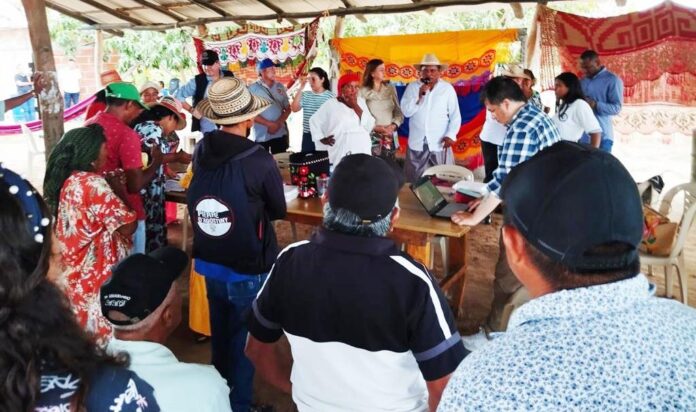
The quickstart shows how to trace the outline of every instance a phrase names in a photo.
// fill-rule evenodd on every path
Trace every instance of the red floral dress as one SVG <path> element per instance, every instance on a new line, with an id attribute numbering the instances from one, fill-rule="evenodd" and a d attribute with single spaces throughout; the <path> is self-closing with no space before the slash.
<path id="1" fill-rule="evenodd" d="M 61 191 L 56 224 L 56 236 L 60 244 L 61 252 L 65 268 L 63 279 L 65 290 L 78 321 L 86 330 L 94 335 L 98 344 L 105 345 L 111 337 L 112 332 L 108 321 L 102 317 L 99 299 L 99 290 L 104 281 L 110 277 L 112 266 L 129 255 L 132 244 L 132 240 L 115 231 L 120 227 L 136 220 L 136 214 L 116 195 L 103 177 L 92 172 L 74 172 L 65 182 Z"/>

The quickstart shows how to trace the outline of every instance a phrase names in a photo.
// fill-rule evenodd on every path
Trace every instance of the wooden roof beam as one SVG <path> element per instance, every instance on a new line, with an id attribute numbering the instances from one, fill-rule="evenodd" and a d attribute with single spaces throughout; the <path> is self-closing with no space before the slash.
<path id="1" fill-rule="evenodd" d="M 82 2 L 92 7 L 100 10 L 113 16 L 119 18 L 117 19 L 123 20 L 135 25 L 140 25 L 144 24 L 144 22 L 132 17 L 127 14 L 117 10 L 108 7 L 96 1 L 92 0 L 79 0 Z"/>
<path id="2" fill-rule="evenodd" d="M 192 19 L 183 21 L 175 24 L 129 25 L 117 24 L 113 25 L 109 24 L 97 25 L 94 28 L 101 29 L 123 29 L 125 28 L 137 30 L 163 30 L 185 26 L 195 26 L 201 24 L 246 20 L 244 21 L 277 20 L 278 18 L 293 19 L 305 19 L 316 18 L 319 14 L 316 12 L 304 12 L 284 13 L 280 14 L 252 15 L 237 15 L 224 17 Z M 472 0 L 467 3 L 463 3 L 462 0 L 423 0 L 418 3 L 413 3 L 397 4 L 377 6 L 366 6 L 350 8 L 339 8 L 328 10 L 328 14 L 332 16 L 343 16 L 361 14 L 367 15 L 401 13 L 428 10 L 426 9 L 437 8 L 460 5 L 473 5 L 489 3 L 491 0 Z M 513 3 L 513 0 L 497 0 L 501 3 Z M 201 0 L 190 0 L 193 2 Z"/>
<path id="3" fill-rule="evenodd" d="M 356 7 L 356 6 L 352 1 L 348 0 L 342 0 L 342 2 L 346 8 L 349 8 Z M 365 16 L 361 14 L 356 14 L 355 17 L 360 21 L 364 23 L 367 23 L 367 20 Z"/>
<path id="4" fill-rule="evenodd" d="M 191 3 L 212 11 L 222 17 L 232 17 L 224 10 L 212 4 L 208 1 L 200 0 L 190 0 Z"/>
<path id="5" fill-rule="evenodd" d="M 178 22 L 184 21 L 184 18 L 180 17 L 180 16 L 157 4 L 153 4 L 145 0 L 131 0 L 137 3 L 150 9 L 154 10 L 171 18 Z"/>
<path id="6" fill-rule="evenodd" d="M 100 24 L 91 19 L 84 16 L 84 14 L 77 13 L 51 2 L 47 0 L 45 2 L 47 7 L 52 9 L 62 14 L 84 23 L 91 26 L 96 26 Z M 125 34 L 121 31 L 116 29 L 105 29 L 105 31 L 111 34 L 122 38 Z"/>
<path id="7" fill-rule="evenodd" d="M 276 13 L 276 20 L 279 22 L 284 18 L 288 20 L 292 25 L 297 25 L 298 23 L 297 21 L 291 18 L 289 18 L 285 17 L 285 12 L 277 6 L 269 1 L 267 0 L 256 0 L 260 3 L 268 8 L 272 10 Z"/>

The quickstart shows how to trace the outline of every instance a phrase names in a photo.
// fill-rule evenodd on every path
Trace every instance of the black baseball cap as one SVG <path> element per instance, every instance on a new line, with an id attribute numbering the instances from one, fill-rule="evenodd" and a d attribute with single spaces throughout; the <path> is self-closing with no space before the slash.
<path id="1" fill-rule="evenodd" d="M 352 154 L 342 158 L 332 173 L 329 183 L 328 194 L 330 206 L 335 209 L 340 208 L 348 210 L 358 215 L 366 223 L 374 222 L 383 218 L 389 214 L 395 205 L 399 191 L 404 182 L 404 178 L 397 165 L 386 160 L 365 154 Z"/>
<path id="2" fill-rule="evenodd" d="M 598 272 L 622 269 L 634 263 L 638 258 L 638 248 L 643 234 L 643 216 L 641 200 L 634 180 L 619 160 L 610 154 L 586 145 L 564 141 L 553 145 L 512 169 L 503 184 L 501 191 L 506 222 L 511 223 L 529 242 L 550 259 L 563 265 L 576 273 Z M 630 245 L 630 251 L 612 256 L 586 254 L 594 247 L 615 242 Z"/>
<path id="3" fill-rule="evenodd" d="M 219 56 L 217 52 L 213 50 L 204 50 L 201 56 L 201 65 L 209 66 L 214 64 L 219 61 Z"/>
<path id="4" fill-rule="evenodd" d="M 101 287 L 100 297 L 102 314 L 113 324 L 122 326 L 136 324 L 144 319 L 161 305 L 169 292 L 173 283 L 182 273 L 188 263 L 188 257 L 186 253 L 176 248 L 170 247 L 162 247 L 148 254 L 134 254 L 122 260 L 113 268 L 112 275 Z"/>

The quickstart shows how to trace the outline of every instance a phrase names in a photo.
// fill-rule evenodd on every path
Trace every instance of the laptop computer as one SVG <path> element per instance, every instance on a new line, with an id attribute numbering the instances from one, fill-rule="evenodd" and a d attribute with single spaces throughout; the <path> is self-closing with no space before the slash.
<path id="1" fill-rule="evenodd" d="M 466 211 L 468 207 L 468 203 L 451 203 L 447 201 L 443 195 L 431 181 L 429 176 L 423 176 L 415 183 L 411 185 L 411 189 L 422 205 L 430 216 L 449 219 L 455 213 L 459 211 Z"/>

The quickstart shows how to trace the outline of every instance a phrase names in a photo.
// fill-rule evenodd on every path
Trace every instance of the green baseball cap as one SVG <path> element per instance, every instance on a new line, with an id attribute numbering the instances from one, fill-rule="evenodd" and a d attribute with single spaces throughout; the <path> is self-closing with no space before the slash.
<path id="1" fill-rule="evenodd" d="M 135 101 L 145 110 L 149 110 L 148 106 L 145 105 L 140 99 L 140 94 L 138 90 L 134 84 L 127 82 L 115 82 L 109 84 L 106 88 L 106 97 L 119 98 L 119 99 Z"/>

